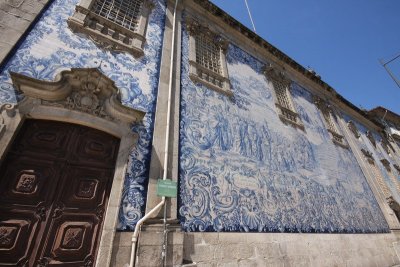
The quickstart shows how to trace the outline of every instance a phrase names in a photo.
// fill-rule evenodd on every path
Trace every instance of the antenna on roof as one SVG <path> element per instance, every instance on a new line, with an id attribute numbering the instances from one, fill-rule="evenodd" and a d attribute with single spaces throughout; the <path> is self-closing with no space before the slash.
<path id="1" fill-rule="evenodd" d="M 392 78 L 399 88 L 400 88 L 400 81 L 396 78 L 392 72 L 388 67 L 387 65 L 400 57 L 400 52 L 398 55 L 386 62 L 384 62 L 381 58 L 379 61 L 381 64 L 383 66 L 390 76 Z"/>
<path id="2" fill-rule="evenodd" d="M 254 33 L 256 33 L 256 30 L 252 17 L 249 6 L 248 5 L 247 0 L 244 0 L 246 5 L 249 16 L 252 24 Z"/>

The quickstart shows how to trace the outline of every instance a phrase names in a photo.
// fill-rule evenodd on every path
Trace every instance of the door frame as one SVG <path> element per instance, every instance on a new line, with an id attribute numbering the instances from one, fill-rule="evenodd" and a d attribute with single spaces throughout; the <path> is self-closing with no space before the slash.
<path id="1" fill-rule="evenodd" d="M 11 73 L 12 80 L 16 89 L 23 92 L 25 98 L 16 104 L 10 103 L 0 105 L 0 162 L 3 161 L 19 129 L 26 118 L 58 121 L 86 126 L 108 133 L 120 139 L 120 143 L 112 185 L 106 210 L 96 258 L 96 266 L 110 266 L 111 256 L 121 200 L 126 171 L 130 154 L 133 148 L 137 144 L 138 136 L 131 129 L 131 125 L 142 120 L 146 113 L 121 105 L 119 91 L 113 81 L 96 69 L 72 69 L 60 72 L 57 81 L 51 82 L 38 80 L 16 73 Z"/>

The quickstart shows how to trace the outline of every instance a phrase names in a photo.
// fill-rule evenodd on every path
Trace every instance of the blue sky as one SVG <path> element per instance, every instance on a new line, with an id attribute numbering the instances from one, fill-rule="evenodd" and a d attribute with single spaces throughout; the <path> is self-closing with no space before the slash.
<path id="1" fill-rule="evenodd" d="M 339 93 L 358 107 L 369 109 L 379 106 L 384 106 L 400 115 L 400 89 L 377 60 L 382 59 L 387 61 L 400 53 L 400 0 L 353 0 L 349 1 L 341 0 L 305 0 L 301 1 L 285 0 L 248 0 L 258 34 L 266 40 L 305 67 L 309 66 L 319 73 L 324 81 L 336 89 Z M 217 5 L 252 30 L 251 22 L 248 16 L 244 0 L 211 0 Z M 400 81 L 400 58 L 387 65 Z"/>

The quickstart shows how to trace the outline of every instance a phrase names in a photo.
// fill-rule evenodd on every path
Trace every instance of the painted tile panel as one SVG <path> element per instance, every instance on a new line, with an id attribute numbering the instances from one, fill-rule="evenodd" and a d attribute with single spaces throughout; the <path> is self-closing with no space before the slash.
<path id="1" fill-rule="evenodd" d="M 354 156 L 350 150 L 334 145 L 324 125 L 322 115 L 313 103 L 311 94 L 297 84 L 293 84 L 292 93 L 295 107 L 305 127 L 305 132 L 284 124 L 278 117 L 272 92 L 272 85 L 261 72 L 263 64 L 236 46 L 230 44 L 227 55 L 228 69 L 234 97 L 230 99 L 198 83 L 194 83 L 189 79 L 188 48 L 188 34 L 184 28 L 182 36 L 182 59 L 180 145 L 180 204 L 179 213 L 182 227 L 187 231 L 300 232 L 321 232 L 350 233 L 389 232 L 388 226 L 376 201 Z"/>
<path id="2" fill-rule="evenodd" d="M 137 59 L 127 53 L 116 53 L 100 49 L 89 39 L 81 34 L 75 34 L 70 31 L 66 22 L 67 18 L 72 14 L 79 0 L 55 0 L 37 23 L 10 60 L 2 68 L 0 74 L 0 103 L 15 102 L 24 97 L 14 90 L 10 80 L 9 71 L 13 71 L 39 79 L 46 80 L 53 80 L 60 71 L 71 68 L 97 68 L 114 81 L 121 92 L 123 104 L 145 111 L 147 114 L 142 124 L 135 125 L 131 130 L 139 134 L 139 142 L 131 153 L 124 188 L 122 205 L 119 216 L 119 230 L 131 230 L 142 216 L 145 203 L 152 135 L 154 120 L 154 115 L 160 63 L 161 50 L 165 16 L 165 0 L 154 0 L 154 8 L 151 13 L 146 36 L 147 41 L 144 48 L 145 55 Z"/>
<path id="3" fill-rule="evenodd" d="M 397 181 L 400 182 L 400 176 L 394 167 L 395 164 L 398 165 L 396 158 L 398 158 L 397 154 L 393 156 L 388 155 L 382 147 L 380 140 L 381 140 L 382 136 L 376 132 L 370 130 L 374 139 L 376 143 L 376 147 L 372 144 L 367 135 L 368 128 L 357 120 L 350 116 L 346 114 L 342 114 L 342 115 L 346 122 L 353 121 L 354 125 L 356 126 L 360 136 L 358 139 L 357 144 L 360 148 L 370 152 L 372 155 L 384 179 L 384 181 L 389 188 L 392 195 L 395 200 L 400 204 L 400 192 L 397 188 L 397 186 L 391 178 L 390 175 L 380 160 L 386 159 L 391 165 L 392 174 Z"/>

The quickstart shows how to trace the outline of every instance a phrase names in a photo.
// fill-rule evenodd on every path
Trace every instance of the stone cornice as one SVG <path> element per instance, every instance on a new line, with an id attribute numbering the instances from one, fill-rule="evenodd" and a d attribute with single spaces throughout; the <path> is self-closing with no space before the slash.
<path id="1" fill-rule="evenodd" d="M 291 82 L 290 78 L 287 75 L 283 70 L 280 70 L 280 68 L 272 64 L 270 64 L 265 66 L 264 65 L 263 71 L 264 75 L 266 75 L 268 79 L 270 79 L 274 81 L 280 82 L 286 85 L 286 86 L 290 86 Z"/>
<path id="2" fill-rule="evenodd" d="M 109 120 L 114 120 L 121 121 L 125 123 L 134 123 L 142 120 L 145 114 L 144 112 L 127 107 L 121 104 L 119 91 L 114 82 L 97 69 L 93 68 L 86 69 L 76 68 L 63 71 L 57 75 L 56 81 L 45 81 L 39 80 L 14 72 L 10 72 L 13 83 L 17 90 L 23 91 L 25 97 L 40 99 L 45 105 L 56 106 L 88 113 Z"/>
<path id="3" fill-rule="evenodd" d="M 217 45 L 225 52 L 227 50 L 229 43 L 226 38 L 225 38 L 221 35 L 217 33 L 212 31 L 209 27 L 204 25 L 200 22 L 192 17 L 188 17 L 186 20 L 186 24 L 187 30 L 192 36 L 201 35 L 209 37 Z"/>

